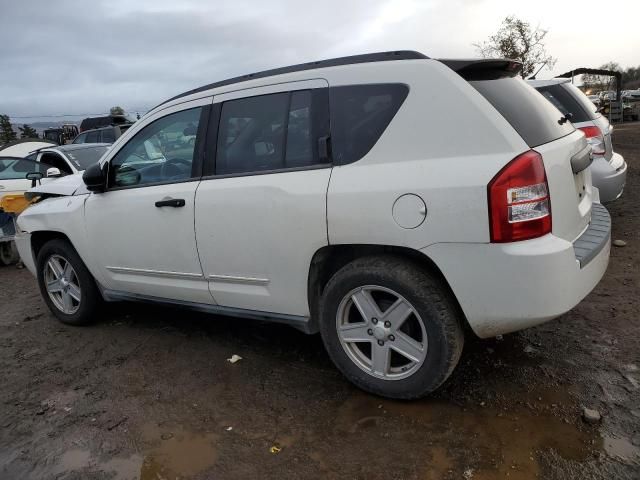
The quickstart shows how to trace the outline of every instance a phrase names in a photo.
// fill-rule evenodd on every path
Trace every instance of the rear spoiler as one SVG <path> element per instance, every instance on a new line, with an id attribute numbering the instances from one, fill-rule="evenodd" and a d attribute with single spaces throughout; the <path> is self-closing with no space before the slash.
<path id="1" fill-rule="evenodd" d="M 517 61 L 506 59 L 477 59 L 473 60 L 455 59 L 439 59 L 437 60 L 446 65 L 468 81 L 481 80 L 493 80 L 503 78 L 508 78 L 516 76 L 522 70 L 522 63 Z"/>

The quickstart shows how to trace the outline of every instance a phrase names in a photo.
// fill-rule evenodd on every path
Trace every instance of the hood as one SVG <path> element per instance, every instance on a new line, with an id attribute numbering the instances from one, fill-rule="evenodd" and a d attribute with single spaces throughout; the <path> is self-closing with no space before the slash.
<path id="1" fill-rule="evenodd" d="M 26 191 L 24 195 L 29 200 L 37 197 L 46 196 L 66 196 L 88 194 L 89 192 L 86 187 L 82 178 L 82 173 L 78 173 L 54 179 L 43 178 L 41 184 Z"/>

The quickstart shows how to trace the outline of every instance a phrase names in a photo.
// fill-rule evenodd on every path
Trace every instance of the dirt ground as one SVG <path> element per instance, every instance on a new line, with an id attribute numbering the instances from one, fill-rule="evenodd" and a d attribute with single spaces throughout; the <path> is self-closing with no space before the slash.
<path id="1" fill-rule="evenodd" d="M 640 123 L 615 127 L 614 144 L 630 165 L 625 195 L 609 207 L 613 220 L 613 238 L 627 241 L 626 247 L 613 247 L 608 273 L 598 287 L 575 309 L 556 320 L 530 330 L 485 341 L 470 339 L 457 370 L 438 394 L 418 402 L 394 402 L 364 394 L 346 382 L 328 360 L 318 336 L 307 336 L 287 327 L 132 304 L 109 305 L 104 320 L 90 327 L 74 328 L 59 324 L 48 312 L 28 271 L 12 267 L 0 269 L 0 479 L 142 479 L 211 478 L 498 479 L 640 479 L 640 166 Z M 603 421 L 592 426 L 581 419 L 584 406 L 600 411 Z M 226 361 L 235 353 L 243 358 L 235 364 Z"/>

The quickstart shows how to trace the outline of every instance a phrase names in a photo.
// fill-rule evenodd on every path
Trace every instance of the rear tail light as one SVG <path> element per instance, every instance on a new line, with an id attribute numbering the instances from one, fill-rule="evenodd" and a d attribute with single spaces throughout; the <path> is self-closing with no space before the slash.
<path id="1" fill-rule="evenodd" d="M 551 232 L 552 223 L 548 185 L 542 158 L 538 152 L 531 150 L 518 156 L 503 168 L 491 181 L 488 186 L 488 198 L 491 242 L 497 243 L 519 241 L 539 237 Z"/>
<path id="2" fill-rule="evenodd" d="M 589 126 L 585 127 L 579 127 L 585 134 L 587 141 L 592 148 L 593 154 L 596 156 L 603 156 L 605 153 L 605 144 L 604 137 L 601 131 L 598 127 L 594 126 Z"/>

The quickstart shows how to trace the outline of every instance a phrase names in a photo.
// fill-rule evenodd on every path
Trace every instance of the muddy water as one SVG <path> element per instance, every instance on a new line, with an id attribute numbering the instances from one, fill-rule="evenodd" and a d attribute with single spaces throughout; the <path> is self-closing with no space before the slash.
<path id="1" fill-rule="evenodd" d="M 79 449 L 68 450 L 61 455 L 57 464 L 49 471 L 55 475 L 86 470 L 99 471 L 112 475 L 113 480 L 153 480 L 173 478 L 188 478 L 205 471 L 215 463 L 217 456 L 216 450 L 217 436 L 211 433 L 189 432 L 180 427 L 174 428 L 162 428 L 155 424 L 150 424 L 143 427 L 140 434 L 142 453 L 120 458 L 112 458 L 106 461 L 93 457 L 90 451 Z"/>
<path id="2" fill-rule="evenodd" d="M 602 443 L 595 430 L 582 430 L 550 413 L 524 408 L 501 411 L 484 407 L 469 409 L 448 403 L 432 401 L 410 402 L 398 402 L 384 401 L 363 395 L 349 400 L 342 407 L 336 419 L 336 427 L 353 436 L 374 429 L 390 429 L 394 423 L 427 433 L 428 442 L 416 445 L 416 452 L 423 461 L 424 478 L 441 479 L 448 473 L 461 471 L 475 479 L 492 479 L 497 478 L 526 479 L 535 478 L 540 472 L 536 457 L 538 452 L 551 448 L 567 460 L 583 461 L 596 449 L 601 448 Z M 545 394 L 535 397 L 541 406 L 553 404 L 545 402 Z M 558 392 L 547 392 L 546 397 L 558 401 Z"/>
<path id="3" fill-rule="evenodd" d="M 603 448 L 610 455 L 625 460 L 634 459 L 638 449 L 624 439 L 606 438 L 603 443 L 595 429 L 579 427 L 565 421 L 553 411 L 556 405 L 571 403 L 567 395 L 556 391 L 532 394 L 521 393 L 521 398 L 533 397 L 527 406 L 500 409 L 479 405 L 469 408 L 442 401 L 394 402 L 358 393 L 336 407 L 331 424 L 300 425 L 273 438 L 258 428 L 233 430 L 235 434 L 260 443 L 277 445 L 282 451 L 279 455 L 305 455 L 327 477 L 340 472 L 336 467 L 350 454 L 347 446 L 357 446 L 366 452 L 357 461 L 374 464 L 382 458 L 413 462 L 421 473 L 420 478 L 435 480 L 446 478 L 472 478 L 476 480 L 508 478 L 517 480 L 535 478 L 541 474 L 537 454 L 551 449 L 567 460 L 582 461 Z M 86 450 L 71 450 L 63 453 L 53 471 L 57 473 L 97 470 L 113 475 L 116 480 L 172 478 L 189 478 L 215 471 L 220 451 L 225 449 L 224 426 L 218 433 L 190 431 L 180 426 L 160 425 L 153 423 L 130 432 L 135 437 L 139 452 L 129 456 L 112 458 L 105 461 L 94 457 Z M 407 452 L 406 443 L 413 445 L 412 451 Z M 413 437 L 415 442 L 406 442 Z"/>

